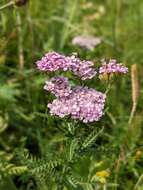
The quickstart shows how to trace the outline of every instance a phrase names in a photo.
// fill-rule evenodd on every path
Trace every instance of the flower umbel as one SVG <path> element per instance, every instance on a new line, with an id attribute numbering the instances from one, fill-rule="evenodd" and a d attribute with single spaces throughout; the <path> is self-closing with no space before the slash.
<path id="1" fill-rule="evenodd" d="M 102 65 L 99 69 L 100 78 L 107 78 L 109 79 L 112 74 L 126 74 L 128 72 L 128 68 L 126 67 L 121 63 L 116 63 L 118 62 L 114 59 L 110 59 L 109 62 L 104 61 L 103 60 Z"/>
<path id="2" fill-rule="evenodd" d="M 65 71 L 69 70 L 69 71 L 73 72 L 73 74 L 78 76 L 83 80 L 89 79 L 93 78 L 96 74 L 97 73 L 93 67 L 93 62 L 89 61 L 82 61 L 78 58 L 73 55 L 71 56 L 65 56 L 61 54 L 55 52 L 51 52 L 47 54 L 44 57 L 36 63 L 39 70 L 49 72 L 57 71 L 60 70 Z"/>
<path id="3" fill-rule="evenodd" d="M 61 54 L 59 54 L 55 52 L 52 52 L 45 54 L 44 58 L 43 56 L 41 60 L 37 61 L 37 63 L 36 63 L 39 70 L 44 71 L 53 72 L 51 71 L 64 70 L 68 70 L 67 60 L 65 56 Z"/>
<path id="4" fill-rule="evenodd" d="M 69 85 L 68 79 L 64 77 L 60 76 L 56 77 L 53 77 L 50 81 L 46 81 L 44 88 L 45 90 L 49 91 L 55 95 L 57 97 L 64 97 L 69 96 L 70 92 L 71 94 L 71 89 Z"/>
<path id="5" fill-rule="evenodd" d="M 77 45 L 88 50 L 92 50 L 98 45 L 101 43 L 101 38 L 92 36 L 77 36 L 73 38 L 72 43 L 73 45 Z"/>
<path id="6" fill-rule="evenodd" d="M 74 119 L 78 119 L 84 122 L 85 123 L 89 122 L 98 121 L 101 117 L 103 115 L 103 111 L 105 102 L 106 95 L 93 89 L 86 87 L 82 87 L 78 86 L 71 89 L 69 88 L 69 87 L 61 90 L 63 90 L 64 91 L 60 91 L 60 95 L 63 94 L 63 96 L 59 96 L 59 93 L 58 96 L 60 98 L 55 99 L 52 103 L 48 104 L 48 108 L 50 108 L 50 112 L 52 115 L 56 115 L 62 118 L 62 117 L 69 115 Z M 65 91 L 67 91 L 67 89 L 69 90 L 70 89 L 69 94 L 69 95 L 65 96 Z M 53 92 L 53 90 L 51 87 L 51 91 Z"/>

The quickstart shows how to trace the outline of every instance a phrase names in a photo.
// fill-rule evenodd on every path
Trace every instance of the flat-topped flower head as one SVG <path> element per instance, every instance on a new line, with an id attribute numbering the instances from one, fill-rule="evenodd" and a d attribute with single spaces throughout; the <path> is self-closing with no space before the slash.
<path id="1" fill-rule="evenodd" d="M 58 77 L 54 77 L 48 81 L 46 81 L 44 88 L 45 90 L 49 91 L 55 95 L 57 97 L 64 97 L 69 96 L 69 95 L 71 92 L 71 87 L 69 86 L 69 82 L 67 78 L 60 76 L 56 76 Z"/>
<path id="2" fill-rule="evenodd" d="M 101 43 L 101 38 L 99 37 L 89 36 L 85 35 L 87 36 L 77 36 L 73 38 L 72 43 L 74 45 L 81 46 L 79 47 L 84 48 L 88 50 L 92 50 L 98 45 Z"/>
<path id="3" fill-rule="evenodd" d="M 52 103 L 48 104 L 48 107 L 50 110 L 51 115 L 56 115 L 62 118 L 69 115 L 71 116 L 71 118 L 80 120 L 84 122 L 85 123 L 90 122 L 97 121 L 102 117 L 103 113 L 104 106 L 105 102 L 106 95 L 93 89 L 89 89 L 88 87 L 77 87 L 72 89 L 72 93 L 69 94 L 69 96 L 61 98 L 59 98 L 53 101 Z"/>
<path id="4" fill-rule="evenodd" d="M 83 80 L 89 79 L 93 78 L 96 74 L 96 72 L 94 68 L 93 67 L 93 62 L 89 61 L 83 61 L 78 58 L 75 56 L 74 55 L 70 56 L 65 56 L 61 54 L 55 52 L 51 52 L 49 53 L 48 53 L 40 60 L 36 62 L 37 66 L 38 69 L 42 71 L 50 72 L 59 71 L 57 70 L 65 71 L 69 71 L 73 72 L 73 74 L 78 76 L 79 77 Z"/>
<path id="5" fill-rule="evenodd" d="M 61 54 L 55 52 L 51 52 L 46 54 L 44 55 L 46 56 L 42 57 L 42 59 L 36 62 L 37 66 L 38 69 L 42 71 L 53 72 L 53 71 L 62 70 L 68 70 L 67 60 L 65 56 Z"/>
<path id="6" fill-rule="evenodd" d="M 124 64 L 118 63 L 117 62 L 115 59 L 110 59 L 109 62 L 104 61 L 103 60 L 102 65 L 99 69 L 100 78 L 110 79 L 110 77 L 114 74 L 126 74 L 128 72 L 128 68 L 123 65 Z"/>
<path id="7" fill-rule="evenodd" d="M 100 75 L 101 74 L 108 73 L 108 74 L 113 73 L 117 73 L 126 74 L 128 72 L 128 68 L 124 66 L 122 65 L 124 64 L 118 63 L 117 62 L 115 59 L 110 59 L 108 63 L 105 61 L 103 61 L 102 65 L 99 70 Z"/>
<path id="8" fill-rule="evenodd" d="M 83 61 L 81 62 L 80 62 L 78 67 L 74 70 L 73 71 L 75 75 L 79 76 L 82 80 L 91 79 L 97 74 L 96 70 L 92 67 L 94 65 L 93 62 L 89 61 Z"/>

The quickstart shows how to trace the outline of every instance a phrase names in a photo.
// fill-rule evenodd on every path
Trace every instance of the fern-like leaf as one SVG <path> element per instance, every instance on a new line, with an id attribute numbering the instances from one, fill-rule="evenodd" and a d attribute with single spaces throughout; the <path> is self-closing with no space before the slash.
<path id="1" fill-rule="evenodd" d="M 94 143 L 98 136 L 102 134 L 104 129 L 104 127 L 102 127 L 102 129 L 98 131 L 96 130 L 95 130 L 90 134 L 89 135 L 82 144 L 82 145 L 81 149 L 85 149 L 89 147 Z"/>
<path id="2" fill-rule="evenodd" d="M 12 167 L 8 169 L 8 174 L 11 175 L 20 175 L 26 172 L 27 170 L 28 172 L 28 170 L 27 166 L 12 166 Z"/>
<path id="3" fill-rule="evenodd" d="M 69 152 L 69 161 L 72 161 L 73 158 L 76 150 L 78 147 L 78 140 L 77 139 L 73 139 L 70 145 Z"/>
<path id="4" fill-rule="evenodd" d="M 62 161 L 60 160 L 49 161 L 47 160 L 40 160 L 36 162 L 34 162 L 36 163 L 32 165 L 35 167 L 31 168 L 31 173 L 34 173 L 32 174 L 37 173 L 41 173 L 49 171 L 49 172 L 53 170 L 59 166 L 63 165 L 62 164 Z"/>

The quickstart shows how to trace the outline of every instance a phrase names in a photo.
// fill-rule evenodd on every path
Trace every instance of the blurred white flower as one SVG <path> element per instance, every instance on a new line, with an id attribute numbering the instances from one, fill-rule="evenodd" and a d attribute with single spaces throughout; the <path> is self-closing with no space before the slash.
<path id="1" fill-rule="evenodd" d="M 77 36 L 72 39 L 72 44 L 75 45 L 76 45 L 89 50 L 93 50 L 96 46 L 100 44 L 102 40 L 100 37 L 88 36 Z"/>

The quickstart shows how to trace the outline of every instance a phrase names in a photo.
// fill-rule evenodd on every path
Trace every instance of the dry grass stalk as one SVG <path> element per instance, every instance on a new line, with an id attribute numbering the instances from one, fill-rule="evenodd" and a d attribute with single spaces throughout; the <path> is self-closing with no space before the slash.
<path id="1" fill-rule="evenodd" d="M 132 87 L 132 98 L 133 104 L 137 104 L 138 100 L 139 92 L 139 86 L 138 75 L 137 64 L 133 64 L 131 68 L 131 73 Z"/>
<path id="2" fill-rule="evenodd" d="M 131 67 L 131 75 L 132 91 L 132 103 L 133 103 L 131 112 L 129 120 L 129 124 L 131 124 L 133 118 L 136 111 L 137 103 L 138 103 L 139 91 L 139 86 L 138 73 L 137 64 L 133 64 Z"/>

